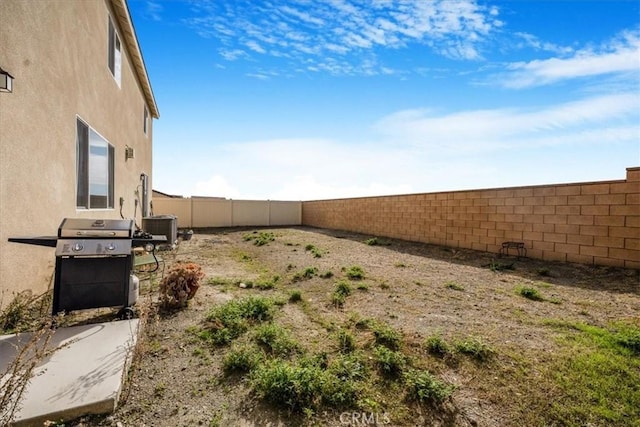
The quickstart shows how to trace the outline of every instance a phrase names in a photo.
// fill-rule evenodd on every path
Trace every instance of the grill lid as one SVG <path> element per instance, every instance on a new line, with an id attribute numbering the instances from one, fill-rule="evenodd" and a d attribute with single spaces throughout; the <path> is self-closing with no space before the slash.
<path id="1" fill-rule="evenodd" d="M 65 238 L 77 237 L 88 238 L 132 238 L 134 231 L 134 219 L 128 219 L 117 220 L 105 219 L 69 218 L 65 218 L 60 225 L 58 231 L 58 238 Z"/>

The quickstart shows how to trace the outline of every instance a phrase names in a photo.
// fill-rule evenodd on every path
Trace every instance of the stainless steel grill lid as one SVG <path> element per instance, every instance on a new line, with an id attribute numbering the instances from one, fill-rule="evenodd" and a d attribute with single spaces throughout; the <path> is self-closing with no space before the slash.
<path id="1" fill-rule="evenodd" d="M 59 226 L 58 233 L 58 238 L 84 238 L 88 239 L 95 238 L 132 238 L 134 233 L 135 225 L 134 220 L 130 219 L 113 220 L 109 219 L 66 218 L 65 218 Z"/>

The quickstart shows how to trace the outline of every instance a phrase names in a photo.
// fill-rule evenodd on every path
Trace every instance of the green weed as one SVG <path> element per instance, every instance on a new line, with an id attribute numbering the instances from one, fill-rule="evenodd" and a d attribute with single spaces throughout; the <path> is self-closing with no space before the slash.
<path id="1" fill-rule="evenodd" d="M 461 285 L 455 282 L 451 281 L 447 282 L 446 281 L 445 286 L 446 288 L 458 291 L 464 291 L 464 287 Z"/>
<path id="2" fill-rule="evenodd" d="M 325 271 L 324 273 L 319 274 L 319 277 L 323 279 L 328 279 L 334 276 L 333 272 L 329 271 Z"/>
<path id="3" fill-rule="evenodd" d="M 255 332 L 254 339 L 259 345 L 270 353 L 277 356 L 286 356 L 300 351 L 300 346 L 291 336 L 290 332 L 286 329 L 274 323 L 267 323 L 259 326 Z"/>
<path id="4" fill-rule="evenodd" d="M 452 349 L 448 343 L 439 335 L 434 335 L 427 338 L 424 344 L 427 350 L 430 354 L 442 357 L 446 356 L 452 353 Z"/>
<path id="5" fill-rule="evenodd" d="M 348 353 L 352 352 L 356 349 L 356 345 L 355 338 L 352 333 L 347 330 L 341 329 L 337 332 L 336 336 L 338 343 L 338 348 L 341 353 Z"/>
<path id="6" fill-rule="evenodd" d="M 402 342 L 402 338 L 401 334 L 386 323 L 375 323 L 372 327 L 374 335 L 375 343 L 379 345 L 383 346 L 391 350 L 398 350 L 400 347 Z"/>
<path id="7" fill-rule="evenodd" d="M 371 237 L 373 238 L 366 239 L 364 242 L 365 244 L 370 246 L 374 246 L 378 245 L 378 238 L 376 237 Z"/>
<path id="8" fill-rule="evenodd" d="M 312 278 L 318 274 L 318 269 L 315 267 L 308 267 L 303 270 L 296 273 L 294 275 L 292 279 L 293 282 L 300 282 L 298 281 L 308 280 Z"/>
<path id="9" fill-rule="evenodd" d="M 332 303 L 336 306 L 342 306 L 346 300 L 346 297 L 350 295 L 352 291 L 351 287 L 348 282 L 344 281 L 340 281 L 335 284 L 334 290 L 331 297 Z"/>
<path id="10" fill-rule="evenodd" d="M 479 337 L 471 337 L 455 342 L 454 346 L 455 350 L 462 354 L 470 356 L 478 361 L 486 361 L 490 359 L 495 352 L 492 348 Z"/>
<path id="11" fill-rule="evenodd" d="M 243 238 L 246 241 L 253 241 L 254 245 L 259 246 L 267 245 L 270 242 L 274 241 L 275 237 L 274 233 L 270 232 L 261 232 L 253 231 L 252 233 L 244 235 Z"/>
<path id="12" fill-rule="evenodd" d="M 505 263 L 498 262 L 494 260 L 493 260 L 487 265 L 486 265 L 491 271 L 495 272 L 499 272 L 507 270 L 515 270 L 514 263 L 505 264 Z"/>
<path id="13" fill-rule="evenodd" d="M 232 349 L 224 356 L 222 364 L 224 372 L 228 374 L 236 372 L 245 373 L 252 371 L 264 360 L 264 355 L 260 350 L 252 346 L 244 345 Z"/>
<path id="14" fill-rule="evenodd" d="M 302 292 L 299 290 L 292 290 L 289 296 L 289 302 L 294 303 L 302 301 Z"/>
<path id="15" fill-rule="evenodd" d="M 262 290 L 266 290 L 273 289 L 280 280 L 282 278 L 278 275 L 276 275 L 269 277 L 265 278 L 261 278 L 256 281 L 255 286 L 258 289 Z"/>
<path id="16" fill-rule="evenodd" d="M 245 332 L 251 324 L 265 321 L 271 319 L 273 315 L 273 311 L 274 301 L 268 298 L 252 296 L 241 300 L 233 300 L 226 303 L 211 310 L 206 318 L 207 322 L 204 330 L 198 333 L 198 336 L 217 345 L 227 344 Z"/>
<path id="17" fill-rule="evenodd" d="M 363 268 L 359 266 L 355 265 L 345 269 L 345 274 L 349 280 L 361 280 L 365 278 L 365 273 Z"/>
<path id="18" fill-rule="evenodd" d="M 516 291 L 518 294 L 528 299 L 535 301 L 542 301 L 545 299 L 542 295 L 537 289 L 529 287 L 519 287 Z"/>
<path id="19" fill-rule="evenodd" d="M 314 245 L 310 244 L 306 245 L 305 250 L 309 252 L 316 258 L 321 258 L 325 253 L 326 252 L 322 250 Z"/>
<path id="20" fill-rule="evenodd" d="M 397 377 L 404 369 L 407 363 L 406 357 L 400 352 L 391 350 L 385 346 L 379 345 L 374 348 L 374 358 L 377 365 L 380 370 L 385 376 L 392 377 Z"/>
<path id="21" fill-rule="evenodd" d="M 313 366 L 298 366 L 288 362 L 277 359 L 261 365 L 251 373 L 250 382 L 257 395 L 272 403 L 297 411 L 315 407 L 318 403 L 320 392 L 321 381 L 319 381 L 323 376 L 323 369 Z"/>
<path id="22" fill-rule="evenodd" d="M 454 387 L 443 382 L 437 379 L 428 371 L 412 369 L 404 373 L 404 380 L 407 387 L 407 397 L 412 400 L 423 402 L 427 401 L 434 402 L 441 402 L 450 397 L 454 389 Z"/>

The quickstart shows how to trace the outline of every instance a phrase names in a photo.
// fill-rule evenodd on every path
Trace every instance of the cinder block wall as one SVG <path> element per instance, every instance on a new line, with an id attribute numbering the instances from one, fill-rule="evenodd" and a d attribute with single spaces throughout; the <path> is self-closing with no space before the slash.
<path id="1" fill-rule="evenodd" d="M 302 202 L 302 223 L 309 226 L 358 232 L 373 235 L 498 253 L 503 241 L 524 242 L 529 257 L 548 260 L 633 268 L 640 269 L 640 167 L 628 168 L 625 180 L 449 192 Z"/>

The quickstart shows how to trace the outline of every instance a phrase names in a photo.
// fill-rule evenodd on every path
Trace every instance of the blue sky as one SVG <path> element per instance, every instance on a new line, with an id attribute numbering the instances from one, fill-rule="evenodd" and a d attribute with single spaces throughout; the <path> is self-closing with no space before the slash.
<path id="1" fill-rule="evenodd" d="M 625 178 L 625 167 L 640 166 L 640 0 L 613 1 L 339 0 L 206 0 L 191 1 L 129 0 L 129 6 L 161 115 L 154 123 L 153 188 L 167 193 L 245 199 L 306 200 L 619 179 Z"/>

